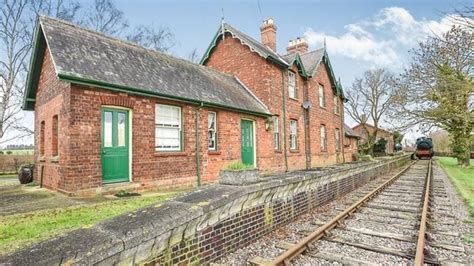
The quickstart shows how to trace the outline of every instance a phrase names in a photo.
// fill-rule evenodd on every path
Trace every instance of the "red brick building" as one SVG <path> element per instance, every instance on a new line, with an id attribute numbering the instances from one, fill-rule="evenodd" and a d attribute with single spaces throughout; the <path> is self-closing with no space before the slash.
<path id="1" fill-rule="evenodd" d="M 387 141 L 386 146 L 386 150 L 384 151 L 388 154 L 394 152 L 395 145 L 394 140 L 394 134 L 386 130 L 379 128 L 377 131 L 376 142 L 381 139 L 385 139 Z M 362 143 L 363 142 L 367 140 L 368 133 L 366 132 L 369 131 L 372 135 L 376 127 L 368 124 L 365 125 L 367 129 L 366 131 L 363 126 L 360 124 L 352 128 L 361 138 Z"/>
<path id="2" fill-rule="evenodd" d="M 268 139 L 270 143 L 265 143 L 266 148 L 260 156 L 269 159 L 265 168 L 277 171 L 301 169 L 343 162 L 344 158 L 342 141 L 343 131 L 343 102 L 344 98 L 342 89 L 335 77 L 325 48 L 312 51 L 308 51 L 308 45 L 302 37 L 290 41 L 285 55 L 279 55 L 276 51 L 276 38 L 277 28 L 272 19 L 266 19 L 261 26 L 261 43 L 226 23 L 220 26 L 204 56 L 201 63 L 207 66 L 236 76 L 268 107 L 273 116 L 274 125 L 278 125 L 277 130 L 281 136 L 276 143 L 271 144 L 277 139 Z M 297 137 L 295 142 L 291 141 L 295 133 Z"/>
<path id="3" fill-rule="evenodd" d="M 227 29 L 225 39 L 217 35 L 203 61 L 208 67 L 198 65 L 78 27 L 69 23 L 46 17 L 39 17 L 24 102 L 24 110 L 35 110 L 35 178 L 46 187 L 72 194 L 95 193 L 117 188 L 141 189 L 149 187 L 169 187 L 216 181 L 220 170 L 230 163 L 239 161 L 256 167 L 265 172 L 278 172 L 343 161 L 342 128 L 342 90 L 334 78 L 325 50 L 292 52 L 283 57 L 272 53 L 276 60 L 266 59 Z M 248 71 L 237 66 L 247 62 L 254 70 Z M 287 81 L 292 74 L 291 87 Z M 224 45 L 237 50 L 231 52 Z M 258 44 L 268 52 L 268 47 Z M 302 46 L 299 40 L 294 46 Z M 237 51 L 241 55 L 234 59 Z"/>
<path id="4" fill-rule="evenodd" d="M 359 141 L 361 138 L 359 134 L 355 132 L 352 128 L 345 124 L 344 125 L 344 129 L 345 133 L 344 140 L 344 151 L 346 160 L 350 161 L 351 160 L 355 160 L 357 151 L 358 153 L 358 149 Z"/>

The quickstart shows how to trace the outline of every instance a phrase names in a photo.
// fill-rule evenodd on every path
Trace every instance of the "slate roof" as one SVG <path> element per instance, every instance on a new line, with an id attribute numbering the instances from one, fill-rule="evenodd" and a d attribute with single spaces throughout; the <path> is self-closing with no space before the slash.
<path id="1" fill-rule="evenodd" d="M 346 136 L 348 137 L 361 138 L 361 136 L 355 132 L 352 128 L 345 124 L 344 125 L 344 131 Z"/>
<path id="2" fill-rule="evenodd" d="M 247 45 L 250 49 L 266 59 L 272 59 L 278 63 L 284 66 L 288 67 L 289 65 L 281 56 L 270 48 L 264 45 L 258 41 L 251 37 L 245 34 L 233 27 L 227 23 L 222 23 L 217 32 L 209 47 L 206 52 L 201 61 L 202 65 L 208 58 L 212 49 L 215 45 L 218 39 L 218 38 L 222 36 L 222 31 L 229 33 L 234 37 L 238 38 L 242 44 Z"/>
<path id="3" fill-rule="evenodd" d="M 345 99 L 343 90 L 341 84 L 336 80 L 325 48 L 319 49 L 302 54 L 296 53 L 288 54 L 283 56 L 279 54 L 255 39 L 241 32 L 227 23 L 222 23 L 219 27 L 214 37 L 200 62 L 201 65 L 205 65 L 212 51 L 222 37 L 223 32 L 230 33 L 233 37 L 238 39 L 244 45 L 248 46 L 251 51 L 255 52 L 265 59 L 270 60 L 285 68 L 289 68 L 297 61 L 298 64 L 300 60 L 302 66 L 298 65 L 301 75 L 308 78 L 314 75 L 321 62 L 325 63 L 329 70 L 329 76 L 333 85 L 333 90 L 344 99 Z"/>
<path id="4" fill-rule="evenodd" d="M 317 68 L 322 61 L 325 54 L 325 48 L 319 48 L 321 49 L 314 50 L 303 54 L 294 53 L 283 55 L 283 59 L 291 66 L 296 59 L 297 54 L 300 56 L 301 60 L 306 71 L 308 73 L 311 75 L 317 70 Z"/>
<path id="5" fill-rule="evenodd" d="M 41 16 L 39 20 L 41 31 L 36 38 L 44 36 L 52 57 L 58 77 L 69 82 L 90 83 L 95 87 L 117 88 L 133 93 L 139 93 L 180 100 L 184 100 L 211 106 L 227 108 L 264 115 L 271 114 L 263 103 L 256 98 L 236 77 L 199 65 L 158 52 L 128 42 L 105 36 L 99 33 L 81 28 L 72 24 L 52 18 Z M 31 91 L 36 89 L 35 82 L 32 76 L 26 101 L 34 96 Z"/>

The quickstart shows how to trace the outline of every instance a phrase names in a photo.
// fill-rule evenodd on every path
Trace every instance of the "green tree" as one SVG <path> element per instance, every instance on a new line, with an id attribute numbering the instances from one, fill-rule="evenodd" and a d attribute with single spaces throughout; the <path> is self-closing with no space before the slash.
<path id="1" fill-rule="evenodd" d="M 468 27 L 454 26 L 441 37 L 433 37 L 420 44 L 419 48 L 412 51 L 413 56 L 411 65 L 401 76 L 397 83 L 398 89 L 390 115 L 393 121 L 397 121 L 400 127 L 408 127 L 416 125 L 425 130 L 434 127 L 442 128 L 447 131 L 451 140 L 450 145 L 455 156 L 458 160 L 459 165 L 465 166 L 469 164 L 468 159 L 470 143 L 470 135 L 474 127 L 474 105 L 469 100 L 474 93 L 473 73 L 474 67 L 474 31 Z"/>

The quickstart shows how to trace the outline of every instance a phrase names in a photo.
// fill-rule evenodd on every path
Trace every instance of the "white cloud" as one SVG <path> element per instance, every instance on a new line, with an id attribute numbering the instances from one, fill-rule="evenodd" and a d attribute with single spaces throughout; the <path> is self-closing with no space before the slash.
<path id="1" fill-rule="evenodd" d="M 400 52 L 405 52 L 416 45 L 419 42 L 434 34 L 440 35 L 449 30 L 454 23 L 451 15 L 444 16 L 439 21 L 422 19 L 417 21 L 408 10 L 400 7 L 389 7 L 381 10 L 369 19 L 346 25 L 344 34 L 338 35 L 334 35 L 308 28 L 304 34 L 310 46 L 322 46 L 325 39 L 331 54 L 336 54 L 372 63 L 377 66 L 400 66 Z"/>

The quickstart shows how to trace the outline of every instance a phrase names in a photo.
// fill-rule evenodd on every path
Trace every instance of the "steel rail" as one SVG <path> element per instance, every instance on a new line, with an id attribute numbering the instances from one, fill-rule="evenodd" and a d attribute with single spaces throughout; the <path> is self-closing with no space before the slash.
<path id="1" fill-rule="evenodd" d="M 427 226 L 427 219 L 429 203 L 430 189 L 431 184 L 432 166 L 432 159 L 430 159 L 428 167 L 428 171 L 425 185 L 425 189 L 423 206 L 422 213 L 419 230 L 418 235 L 416 250 L 414 265 L 416 266 L 420 266 L 424 264 L 424 256 L 425 238 Z"/>
<path id="2" fill-rule="evenodd" d="M 385 182 L 370 192 L 361 199 L 340 213 L 328 222 L 294 245 L 271 262 L 271 265 L 287 265 L 294 258 L 302 253 L 309 248 L 310 244 L 322 238 L 332 229 L 339 225 L 341 225 L 341 221 L 348 217 L 369 200 L 378 194 L 388 186 L 390 185 L 410 168 L 416 161 L 415 161 Z"/>

